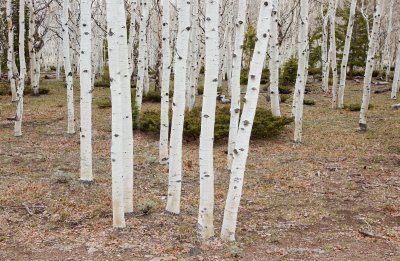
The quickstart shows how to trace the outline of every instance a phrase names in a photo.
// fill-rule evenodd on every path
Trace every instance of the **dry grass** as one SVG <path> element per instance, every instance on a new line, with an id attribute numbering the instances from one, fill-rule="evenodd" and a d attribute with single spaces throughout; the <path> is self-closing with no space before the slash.
<path id="1" fill-rule="evenodd" d="M 147 260 L 160 256 L 191 260 L 196 258 L 190 255 L 199 254 L 198 260 L 231 260 L 241 256 L 245 260 L 398 260 L 400 256 L 400 180 L 399 175 L 400 165 L 399 112 L 391 109 L 388 93 L 372 95 L 373 110 L 368 113 L 368 133 L 357 133 L 358 112 L 330 109 L 330 98 L 318 92 L 318 86 L 313 86 L 314 91 L 305 97 L 316 101 L 316 106 L 305 106 L 304 143 L 300 145 L 292 143 L 292 127 L 288 128 L 284 135 L 272 141 L 259 141 L 252 143 L 246 172 L 244 194 L 241 203 L 237 233 L 237 244 L 223 243 L 217 238 L 208 242 L 197 242 L 195 235 L 198 200 L 198 143 L 194 142 L 184 144 L 184 171 L 181 216 L 171 216 L 163 212 L 167 187 L 167 168 L 157 163 L 157 137 L 135 133 L 135 206 L 138 212 L 151 201 L 152 208 L 146 216 L 130 217 L 127 221 L 128 228 L 120 232 L 111 230 L 111 195 L 110 148 L 111 110 L 93 107 L 93 143 L 95 184 L 89 187 L 79 184 L 79 135 L 66 135 L 66 94 L 62 83 L 48 80 L 42 84 L 51 90 L 49 96 L 26 97 L 22 138 L 13 138 L 13 124 L 5 119 L 15 113 L 9 96 L 0 96 L 0 260 L 78 260 Z M 225 165 L 226 142 L 217 142 L 215 149 L 216 195 L 215 203 L 216 235 L 219 233 L 229 178 Z M 346 95 L 346 103 L 360 102 L 361 86 L 350 82 Z M 95 88 L 94 101 L 105 100 L 110 94 L 107 88 Z M 284 113 L 289 115 L 291 100 L 281 106 Z M 260 95 L 260 106 L 268 106 L 265 97 Z M 144 104 L 144 109 L 155 108 L 158 104 Z M 75 99 L 77 106 L 79 101 L 79 91 L 75 90 Z M 360 230 L 369 232 L 372 236 L 360 235 Z M 75 113 L 79 117 L 78 106 Z"/>

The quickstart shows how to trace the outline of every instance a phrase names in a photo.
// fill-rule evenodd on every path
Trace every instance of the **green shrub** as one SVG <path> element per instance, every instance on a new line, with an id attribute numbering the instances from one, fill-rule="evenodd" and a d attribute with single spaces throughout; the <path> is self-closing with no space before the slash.
<path id="1" fill-rule="evenodd" d="M 362 76 L 360 77 L 364 77 L 365 72 L 361 70 L 355 70 L 352 72 L 352 76 L 354 77 L 358 76 L 358 77 Z"/>
<path id="2" fill-rule="evenodd" d="M 56 71 L 56 66 L 52 65 L 51 65 L 49 69 L 52 71 Z"/>
<path id="3" fill-rule="evenodd" d="M 112 104 L 111 103 L 111 99 L 107 98 L 103 98 L 103 99 L 96 101 L 96 104 L 98 108 L 102 109 L 107 108 L 111 108 Z"/>
<path id="4" fill-rule="evenodd" d="M 279 87 L 279 93 L 282 94 L 291 94 L 293 91 L 293 87 L 291 86 L 286 86 L 282 85 L 280 86 Z"/>
<path id="5" fill-rule="evenodd" d="M 262 73 L 261 80 L 269 81 L 270 76 L 270 72 L 268 68 L 266 68 L 262 70 Z"/>
<path id="6" fill-rule="evenodd" d="M 261 79 L 260 84 L 267 84 L 268 80 L 266 79 Z"/>
<path id="7" fill-rule="evenodd" d="M 380 75 L 380 71 L 376 70 L 374 70 L 372 74 L 373 77 L 378 77 Z"/>
<path id="8" fill-rule="evenodd" d="M 0 84 L 0 96 L 5 96 L 10 94 L 10 89 L 9 85 L 5 84 Z"/>
<path id="9" fill-rule="evenodd" d="M 312 67 L 314 68 L 309 68 L 308 70 L 308 74 L 311 75 L 322 75 L 322 73 L 321 68 Z"/>
<path id="10" fill-rule="evenodd" d="M 279 82 L 284 85 L 294 85 L 296 81 L 297 75 L 298 60 L 297 59 L 292 57 L 282 66 Z"/>
<path id="11" fill-rule="evenodd" d="M 153 91 L 150 91 L 146 94 L 143 95 L 142 101 L 145 102 L 153 102 L 158 103 L 156 102 L 161 102 L 161 93 L 155 90 L 151 90 Z"/>
<path id="12" fill-rule="evenodd" d="M 360 111 L 361 109 L 361 104 L 357 103 L 352 103 L 348 104 L 344 104 L 344 108 L 349 111 Z M 368 109 L 372 109 L 373 107 L 373 105 L 371 104 L 369 104 Z"/>
<path id="13" fill-rule="evenodd" d="M 105 66 L 103 70 L 102 81 L 105 82 L 109 83 L 110 82 L 109 67 L 107 66 Z"/>
<path id="14" fill-rule="evenodd" d="M 270 111 L 263 108 L 258 108 L 256 114 L 253 125 L 252 138 L 256 139 L 261 138 L 270 138 L 278 136 L 283 130 L 284 126 L 292 122 L 292 118 L 282 117 L 274 117 Z M 201 108 L 196 107 L 191 111 L 186 111 L 185 116 L 183 134 L 184 138 L 188 140 L 194 140 L 199 139 L 201 127 Z M 158 133 L 160 128 L 160 111 L 145 111 L 141 113 L 136 125 L 135 123 L 133 128 L 145 132 Z M 228 105 L 223 107 L 218 107 L 216 111 L 216 117 L 214 135 L 215 133 L 215 140 L 223 139 L 228 136 L 229 132 L 230 114 L 230 109 Z"/>
<path id="15" fill-rule="evenodd" d="M 247 85 L 248 81 L 248 73 L 249 72 L 245 71 L 241 73 L 240 78 L 240 84 L 243 85 Z"/>
<path id="16" fill-rule="evenodd" d="M 50 90 L 47 88 L 39 88 L 39 94 L 41 95 L 45 95 L 49 94 Z"/>
<path id="17" fill-rule="evenodd" d="M 96 80 L 94 83 L 94 87 L 102 87 L 109 88 L 110 86 L 110 82 L 108 81 L 100 80 Z"/>
<path id="18" fill-rule="evenodd" d="M 317 103 L 315 102 L 317 101 L 313 100 L 304 99 L 303 104 L 306 105 L 313 106 Z"/>
<path id="19" fill-rule="evenodd" d="M 286 94 L 280 94 L 280 99 L 281 103 L 285 103 L 290 97 L 290 95 Z"/>

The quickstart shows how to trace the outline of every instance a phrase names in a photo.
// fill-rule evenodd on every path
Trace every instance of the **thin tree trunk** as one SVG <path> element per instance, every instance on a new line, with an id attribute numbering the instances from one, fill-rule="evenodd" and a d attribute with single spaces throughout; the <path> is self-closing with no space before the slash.
<path id="1" fill-rule="evenodd" d="M 235 240 L 235 233 L 238 213 L 243 186 L 244 174 L 249 148 L 250 139 L 252 127 L 256 110 L 259 92 L 261 76 L 269 40 L 271 22 L 270 20 L 273 7 L 271 1 L 265 0 L 260 3 L 260 11 L 257 26 L 257 39 L 252 60 L 250 66 L 249 77 L 245 101 L 236 140 L 234 151 L 234 157 L 232 163 L 229 188 L 224 213 L 221 234 L 222 240 Z"/>
<path id="2" fill-rule="evenodd" d="M 280 103 L 278 84 L 279 86 L 279 64 L 280 60 L 279 56 L 279 51 L 280 47 L 278 39 L 278 0 L 272 0 L 272 5 L 274 6 L 274 10 L 272 11 L 271 26 L 271 30 L 270 53 L 269 67 L 270 75 L 270 82 L 269 91 L 271 103 L 271 111 L 274 116 L 279 117 L 281 116 L 279 101 Z"/>
<path id="3" fill-rule="evenodd" d="M 171 213 L 180 214 L 181 185 L 182 181 L 182 139 L 185 107 L 186 75 L 186 69 L 188 54 L 188 49 L 190 33 L 190 2 L 185 0 L 179 0 L 178 7 L 178 31 L 176 43 L 174 74 L 174 84 L 173 109 L 170 144 L 169 177 L 168 194 L 166 210 Z"/>
<path id="4" fill-rule="evenodd" d="M 197 234 L 200 239 L 208 239 L 214 236 L 213 214 L 214 204 L 214 180 L 213 155 L 214 128 L 215 120 L 216 100 L 218 84 L 219 52 L 219 34 L 218 30 L 219 22 L 219 0 L 206 0 L 206 10 L 205 33 L 206 37 L 205 46 L 205 71 L 204 90 L 201 123 L 200 143 L 199 152 L 200 180 L 200 199 L 197 229 Z"/>
<path id="5" fill-rule="evenodd" d="M 122 104 L 123 100 L 123 87 L 120 68 L 119 55 L 120 41 L 123 40 L 118 33 L 120 32 L 120 28 L 127 26 L 120 24 L 121 19 L 117 16 L 124 12 L 124 4 L 122 0 L 106 0 L 107 27 L 108 53 L 109 61 L 110 79 L 112 79 L 110 83 L 112 104 L 112 142 L 111 149 L 112 171 L 112 196 L 113 218 L 113 228 L 123 228 L 127 225 L 125 224 L 124 211 L 124 164 L 123 160 L 124 156 L 123 147 L 123 124 L 122 120 L 123 116 Z"/>
<path id="6" fill-rule="evenodd" d="M 300 5 L 300 16 L 301 22 L 299 30 L 298 39 L 298 54 L 299 60 L 298 65 L 298 69 L 295 87 L 293 108 L 295 120 L 294 142 L 299 143 L 302 141 L 303 113 L 303 109 L 304 93 L 306 82 L 306 77 L 305 72 L 308 65 L 307 60 L 309 49 L 309 45 L 308 32 L 309 26 L 308 15 L 309 5 L 308 0 L 301 0 Z"/>
<path id="7" fill-rule="evenodd" d="M 386 37 L 384 53 L 385 55 L 386 67 L 386 71 L 385 80 L 387 81 L 389 80 L 389 76 L 391 69 L 391 47 L 390 49 L 391 44 L 392 26 L 392 22 L 393 10 L 394 0 L 390 0 L 389 13 L 389 15 L 388 20 L 389 20 L 387 33 Z"/>
<path id="8" fill-rule="evenodd" d="M 80 177 L 81 182 L 87 182 L 89 183 L 93 181 L 92 166 L 92 65 L 91 61 L 92 53 L 92 48 L 91 7 L 91 0 L 81 0 L 81 4 L 80 8 L 81 12 L 81 21 L 80 30 L 81 34 L 80 55 L 80 123 L 80 164 L 81 168 Z"/>
<path id="9" fill-rule="evenodd" d="M 361 131 L 366 131 L 367 129 L 366 114 L 368 110 L 369 102 L 370 98 L 371 88 L 372 75 L 375 63 L 375 56 L 377 47 L 379 40 L 379 31 L 381 20 L 382 4 L 382 0 L 376 0 L 374 19 L 373 24 L 369 45 L 366 64 L 365 74 L 364 78 L 363 91 L 362 103 L 360 113 L 359 127 Z"/>
<path id="10" fill-rule="evenodd" d="M 332 108 L 335 108 L 334 109 L 338 107 L 338 93 L 337 89 L 338 81 L 337 62 L 336 57 L 337 59 L 336 42 L 336 18 L 337 0 L 330 0 L 329 4 L 330 22 L 330 48 L 331 66 L 333 78 L 332 89 Z"/>
<path id="11" fill-rule="evenodd" d="M 25 50 L 25 0 L 20 0 L 19 3 L 19 53 L 20 71 L 18 85 L 17 94 L 16 107 L 15 130 L 15 137 L 22 136 L 22 124 L 23 112 L 24 92 L 24 88 L 26 71 Z"/>
<path id="12" fill-rule="evenodd" d="M 396 66 L 395 70 L 394 75 L 392 86 L 391 99 L 397 99 L 398 86 L 399 82 L 400 70 L 400 39 L 399 39 L 397 47 L 397 51 Z"/>
<path id="13" fill-rule="evenodd" d="M 228 162 L 227 166 L 230 168 L 233 158 L 233 150 L 235 146 L 235 140 L 237 135 L 239 122 L 240 112 L 240 108 L 241 88 L 240 83 L 241 67 L 241 63 L 243 55 L 243 45 L 245 33 L 246 14 L 247 6 L 247 0 L 239 0 L 237 12 L 237 20 L 235 26 L 236 30 L 235 32 L 234 49 L 232 57 L 231 80 L 231 96 L 230 119 L 229 135 L 228 144 Z"/>
<path id="14" fill-rule="evenodd" d="M 355 18 L 356 10 L 357 0 L 352 0 L 350 7 L 350 11 L 348 25 L 346 35 L 345 43 L 343 52 L 343 56 L 341 64 L 341 72 L 339 88 L 338 95 L 338 108 L 343 108 L 344 106 L 344 94 L 346 85 L 347 73 L 347 66 L 349 57 L 351 41 Z"/>
<path id="15" fill-rule="evenodd" d="M 7 0 L 6 5 L 7 26 L 8 32 L 8 43 L 7 60 L 8 78 L 10 82 L 11 91 L 12 95 L 12 100 L 13 102 L 17 101 L 16 78 L 18 77 L 14 74 L 13 70 L 14 58 L 14 28 L 12 18 L 12 2 L 11 0 Z"/>
<path id="16" fill-rule="evenodd" d="M 35 41 L 34 37 L 35 29 L 35 18 L 34 3 L 32 0 L 28 0 L 27 2 L 29 10 L 29 33 L 28 44 L 30 63 L 30 76 L 32 92 L 32 95 L 37 96 L 39 95 L 39 83 L 37 80 L 37 65 L 36 60 L 37 62 L 37 56 L 35 48 Z"/>
<path id="17" fill-rule="evenodd" d="M 162 72 L 161 97 L 161 111 L 160 130 L 159 153 L 159 160 L 162 165 L 168 163 L 169 154 L 168 153 L 168 145 L 169 123 L 169 88 L 170 84 L 171 62 L 170 32 L 170 4 L 169 0 L 163 0 L 162 4 L 163 8 L 162 19 Z"/>
<path id="18" fill-rule="evenodd" d="M 64 0 L 62 20 L 63 42 L 64 69 L 65 73 L 67 90 L 67 103 L 68 119 L 68 123 L 67 134 L 75 134 L 75 124 L 74 109 L 73 86 L 73 75 L 71 69 L 70 52 L 69 29 L 68 23 L 69 19 L 69 0 Z"/>
<path id="19" fill-rule="evenodd" d="M 131 78 L 134 70 L 134 46 L 136 34 L 136 16 L 137 0 L 131 0 L 130 9 L 130 26 L 128 44 L 129 64 L 129 70 L 130 76 Z"/>
<path id="20" fill-rule="evenodd" d="M 321 16 L 323 20 L 322 24 L 322 31 L 323 29 L 322 36 L 322 74 L 323 78 L 322 83 L 322 89 L 325 93 L 329 91 L 329 76 L 330 68 L 329 70 L 330 64 L 330 54 L 328 51 L 328 32 L 327 28 L 329 20 L 329 12 L 326 13 L 328 14 L 324 14 L 323 6 L 321 4 Z"/>

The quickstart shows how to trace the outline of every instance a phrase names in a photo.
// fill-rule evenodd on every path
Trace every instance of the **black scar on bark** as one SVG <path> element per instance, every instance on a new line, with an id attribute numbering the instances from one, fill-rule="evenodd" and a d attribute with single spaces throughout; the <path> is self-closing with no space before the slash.
<path id="1" fill-rule="evenodd" d="M 79 181 L 80 183 L 81 184 L 88 187 L 94 184 L 94 181 L 85 180 L 81 180 Z"/>

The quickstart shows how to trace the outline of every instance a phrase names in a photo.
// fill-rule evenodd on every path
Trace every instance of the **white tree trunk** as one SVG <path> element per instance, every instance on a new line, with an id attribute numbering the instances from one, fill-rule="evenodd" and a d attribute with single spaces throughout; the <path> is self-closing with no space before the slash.
<path id="1" fill-rule="evenodd" d="M 235 233 L 240 200 L 242 194 L 244 174 L 248 153 L 252 127 L 256 111 L 260 85 L 261 76 L 269 40 L 271 21 L 272 6 L 271 1 L 266 0 L 260 2 L 260 11 L 257 26 L 257 39 L 250 67 L 248 84 L 243 111 L 241 117 L 234 150 L 234 157 L 232 163 L 229 188 L 224 213 L 221 234 L 222 240 L 235 240 Z"/>
<path id="2" fill-rule="evenodd" d="M 67 134 L 75 134 L 75 124 L 74 109 L 73 86 L 73 75 L 71 69 L 70 52 L 69 29 L 68 23 L 69 19 L 69 0 L 64 0 L 63 8 L 62 21 L 63 43 L 64 69 L 65 73 L 67 90 L 67 101 L 68 121 Z"/>
<path id="3" fill-rule="evenodd" d="M 309 46 L 308 32 L 309 26 L 308 15 L 309 5 L 308 0 L 301 0 L 300 5 L 300 16 L 301 22 L 299 30 L 298 39 L 298 54 L 299 60 L 298 65 L 298 69 L 295 87 L 293 109 L 295 120 L 294 142 L 298 143 L 302 141 L 303 112 L 304 91 L 305 89 L 307 75 L 306 77 L 305 72 L 308 66 L 307 61 Z"/>
<path id="4" fill-rule="evenodd" d="M 337 108 L 338 94 L 337 88 L 338 82 L 337 62 L 336 57 L 337 57 L 336 52 L 337 54 L 336 47 L 336 18 L 337 0 L 330 0 L 329 4 L 330 22 L 330 50 L 331 68 L 333 77 L 332 90 L 332 108 Z"/>
<path id="5" fill-rule="evenodd" d="M 17 76 L 13 73 L 14 55 L 14 29 L 12 19 L 12 2 L 11 0 L 7 0 L 6 5 L 7 28 L 8 30 L 8 42 L 7 59 L 8 79 L 10 82 L 11 91 L 12 95 L 12 100 L 14 103 L 17 99 L 16 90 L 16 78 Z"/>
<path id="6" fill-rule="evenodd" d="M 170 144 L 169 177 L 168 194 L 166 210 L 171 213 L 180 214 L 181 183 L 182 181 L 182 139 L 184 118 L 185 104 L 186 76 L 186 70 L 190 32 L 190 2 L 185 0 L 178 0 L 178 31 L 176 43 L 175 61 L 174 70 L 174 84 L 173 109 Z"/>
<path id="7" fill-rule="evenodd" d="M 279 101 L 280 103 L 279 92 L 279 65 L 280 59 L 279 50 L 280 48 L 278 38 L 278 5 L 277 7 L 278 1 L 276 0 L 271 0 L 273 7 L 274 5 L 274 9 L 272 12 L 271 22 L 271 26 L 270 55 L 269 65 L 270 77 L 270 83 L 269 90 L 271 105 L 271 111 L 274 116 L 279 117 L 281 116 L 280 108 Z"/>
<path id="8" fill-rule="evenodd" d="M 22 124 L 23 110 L 24 88 L 26 71 L 25 50 L 25 0 L 20 0 L 19 3 L 19 51 L 20 71 L 18 84 L 16 106 L 16 111 L 15 126 L 14 135 L 18 137 L 18 136 L 22 136 Z"/>
<path id="9" fill-rule="evenodd" d="M 214 182 L 213 155 L 214 128 L 215 120 L 216 100 L 218 84 L 219 52 L 219 34 L 218 30 L 219 22 L 219 0 L 206 0 L 206 10 L 205 33 L 206 37 L 205 46 L 205 75 L 204 84 L 203 105 L 202 110 L 199 155 L 200 177 L 200 199 L 197 229 L 197 234 L 200 239 L 208 239 L 214 236 L 213 214 L 214 204 Z"/>
<path id="10" fill-rule="evenodd" d="M 234 48 L 232 57 L 231 80 L 231 96 L 230 119 L 229 135 L 228 144 L 228 162 L 227 166 L 230 168 L 233 158 L 233 150 L 235 146 L 235 140 L 237 135 L 239 122 L 240 112 L 240 108 L 241 88 L 240 84 L 241 66 L 242 59 L 243 53 L 243 45 L 245 33 L 246 14 L 247 6 L 247 0 L 239 0 L 237 12 L 237 18 L 235 26 L 236 31 L 235 32 Z"/>
<path id="11" fill-rule="evenodd" d="M 396 66 L 395 70 L 394 75 L 392 86 L 391 99 L 397 99 L 398 86 L 399 82 L 400 72 L 400 39 L 399 39 L 397 47 L 397 51 Z"/>
<path id="12" fill-rule="evenodd" d="M 81 182 L 87 182 L 89 183 L 93 181 L 92 168 L 92 65 L 91 61 L 92 53 L 92 48 L 91 7 L 91 0 L 81 0 L 81 4 L 80 8 L 81 12 L 80 31 L 81 35 L 80 54 L 80 129 L 80 164 L 81 168 L 80 177 Z"/>
<path id="13" fill-rule="evenodd" d="M 136 105 L 139 111 L 141 110 L 143 93 L 144 88 L 145 72 L 145 68 L 147 60 L 146 58 L 147 38 L 146 34 L 147 30 L 147 24 L 149 13 L 149 5 L 148 0 L 143 0 L 140 2 L 141 10 L 140 24 L 139 35 L 139 40 L 138 63 L 138 69 L 136 89 Z"/>
<path id="14" fill-rule="evenodd" d="M 122 121 L 123 163 L 124 173 L 123 171 L 124 189 L 124 213 L 133 213 L 133 131 L 132 116 L 131 93 L 131 86 L 130 81 L 128 44 L 126 22 L 126 16 L 120 15 L 117 22 L 118 26 L 117 34 L 119 38 L 118 42 L 119 48 L 119 55 L 118 59 L 119 63 L 119 77 L 121 78 L 122 100 L 121 106 L 122 110 Z M 122 3 L 118 7 L 122 14 L 125 9 L 124 1 L 121 0 Z"/>
<path id="15" fill-rule="evenodd" d="M 330 64 L 330 54 L 328 51 L 328 32 L 327 28 L 329 20 L 329 12 L 326 13 L 328 14 L 324 14 L 323 7 L 322 5 L 321 7 L 322 27 L 322 48 L 322 74 L 323 78 L 322 83 L 322 89 L 325 93 L 329 91 L 329 76 L 330 68 L 329 70 Z"/>
<path id="16" fill-rule="evenodd" d="M 118 17 L 124 12 L 124 5 L 123 0 L 106 0 L 107 28 L 108 51 L 109 57 L 110 82 L 112 105 L 112 142 L 111 149 L 112 171 L 112 196 L 113 218 L 113 228 L 125 228 L 124 207 L 124 164 L 123 160 L 124 156 L 123 147 L 123 124 L 122 120 L 123 116 L 122 104 L 123 100 L 123 90 L 119 58 L 119 49 L 120 41 L 123 40 L 118 33 L 120 32 L 120 28 L 126 26 L 119 23 L 122 20 Z"/>
<path id="17" fill-rule="evenodd" d="M 32 0 L 28 0 L 27 2 L 29 10 L 29 29 L 28 46 L 30 62 L 30 78 L 31 82 L 32 94 L 36 96 L 39 95 L 39 82 L 37 82 L 37 56 L 35 48 L 35 41 L 34 37 L 35 29 L 35 18 L 34 3 Z"/>
<path id="18" fill-rule="evenodd" d="M 352 0 L 351 3 L 350 7 L 350 11 L 348 25 L 346 35 L 344 48 L 343 52 L 343 56 L 341 64 L 341 72 L 339 88 L 338 95 L 338 108 L 343 108 L 344 106 L 344 94 L 346 85 L 347 73 L 347 68 L 350 50 L 351 41 L 355 18 L 356 10 L 357 0 Z"/>
<path id="19" fill-rule="evenodd" d="M 393 10 L 394 0 L 390 0 L 389 11 L 389 15 L 388 20 L 389 20 L 387 33 L 386 37 L 384 53 L 385 57 L 386 65 L 386 71 L 385 80 L 387 81 L 389 80 L 389 76 L 391 69 L 391 47 L 390 49 L 391 43 L 392 28 L 392 24 Z"/>
<path id="20" fill-rule="evenodd" d="M 131 0 L 130 7 L 130 14 L 131 12 L 130 21 L 130 26 L 128 42 L 129 64 L 129 69 L 130 77 L 132 77 L 132 74 L 134 70 L 134 46 L 136 34 L 136 27 L 135 29 L 136 23 L 136 16 L 137 0 Z"/>
<path id="21" fill-rule="evenodd" d="M 168 145 L 169 123 L 169 88 L 170 84 L 171 62 L 170 32 L 170 4 L 169 0 L 163 0 L 162 4 L 163 8 L 162 15 L 162 67 L 161 100 L 160 130 L 159 153 L 159 160 L 162 165 L 168 163 Z"/>
<path id="22" fill-rule="evenodd" d="M 379 40 L 379 31 L 381 20 L 382 4 L 382 0 L 376 0 L 375 11 L 372 30 L 369 45 L 366 64 L 365 74 L 364 78 L 363 91 L 362 103 L 361 107 L 360 114 L 359 126 L 361 131 L 366 131 L 367 129 L 366 114 L 368 110 L 370 96 L 371 90 L 371 85 L 372 75 L 375 63 L 375 55 Z"/>

